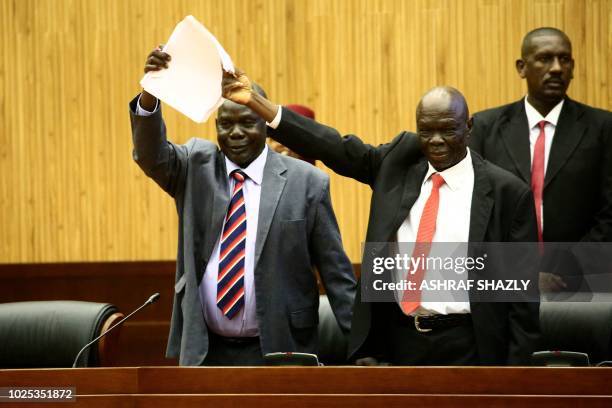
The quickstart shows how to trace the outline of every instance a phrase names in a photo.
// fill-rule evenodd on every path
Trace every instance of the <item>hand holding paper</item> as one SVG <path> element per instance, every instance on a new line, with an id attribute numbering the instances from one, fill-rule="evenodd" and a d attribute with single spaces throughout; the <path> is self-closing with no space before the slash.
<path id="1" fill-rule="evenodd" d="M 171 56 L 171 63 L 167 63 L 167 69 L 155 70 L 149 70 L 140 82 L 144 89 L 148 92 L 198 123 L 204 122 L 223 102 L 221 84 L 224 70 L 233 72 L 234 68 L 230 57 L 212 34 L 192 16 L 188 16 L 179 23 L 171 35 L 163 51 Z M 164 62 L 162 53 L 156 56 L 155 51 L 149 55 L 145 72 L 151 61 L 158 66 Z"/>
<path id="2" fill-rule="evenodd" d="M 157 71 L 168 68 L 168 64 L 171 59 L 170 55 L 162 51 L 163 46 L 161 44 L 147 56 L 144 69 L 145 74 L 152 71 Z M 155 109 L 157 104 L 157 99 L 145 90 L 144 89 L 139 100 L 139 105 L 145 110 L 152 113 Z"/>

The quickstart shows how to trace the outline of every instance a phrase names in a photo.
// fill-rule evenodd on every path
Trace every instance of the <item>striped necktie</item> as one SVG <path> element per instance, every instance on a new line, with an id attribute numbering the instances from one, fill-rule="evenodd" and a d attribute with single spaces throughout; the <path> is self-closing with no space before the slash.
<path id="1" fill-rule="evenodd" d="M 437 173 L 431 175 L 432 189 L 430 195 L 427 200 L 420 219 L 416 240 L 412 255 L 413 258 L 418 258 L 422 256 L 425 260 L 430 251 L 433 238 L 436 228 L 436 223 L 439 205 L 439 189 L 445 182 L 442 176 Z M 416 310 L 421 303 L 421 290 L 415 290 L 413 291 L 405 291 L 400 305 L 404 314 L 408 315 Z M 424 277 L 425 271 L 424 265 L 420 264 L 413 272 L 408 273 L 407 280 L 415 283 L 415 288 L 419 288 Z"/>
<path id="2" fill-rule="evenodd" d="M 227 318 L 231 319 L 244 307 L 244 277 L 246 233 L 247 224 L 243 188 L 244 182 L 247 176 L 241 170 L 234 170 L 230 175 L 235 181 L 232 195 L 225 221 L 221 239 L 217 285 L 217 306 Z"/>

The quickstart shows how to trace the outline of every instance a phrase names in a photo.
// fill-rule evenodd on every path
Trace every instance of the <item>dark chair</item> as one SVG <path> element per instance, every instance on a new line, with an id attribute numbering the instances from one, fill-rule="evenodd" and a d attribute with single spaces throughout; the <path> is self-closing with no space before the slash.
<path id="1" fill-rule="evenodd" d="M 117 308 L 111 304 L 75 301 L 32 301 L 0 304 L 0 367 L 5 368 L 52 367 L 71 367 L 76 356 L 81 348 L 122 318 L 123 314 L 117 312 Z M 113 365 L 112 355 L 116 349 L 120 327 L 117 328 L 81 354 L 77 367 L 90 366 Z"/>
<path id="2" fill-rule="evenodd" d="M 319 349 L 317 354 L 320 362 L 326 365 L 343 365 L 347 364 L 347 350 L 348 344 L 347 339 L 340 328 L 334 315 L 326 295 L 320 295 L 318 336 L 319 344 Z"/>
<path id="3" fill-rule="evenodd" d="M 595 365 L 600 362 L 612 359 L 612 303 L 604 302 L 542 302 L 540 309 L 540 324 L 543 338 L 542 350 L 556 350 L 582 352 L 588 354 L 591 364 Z"/>

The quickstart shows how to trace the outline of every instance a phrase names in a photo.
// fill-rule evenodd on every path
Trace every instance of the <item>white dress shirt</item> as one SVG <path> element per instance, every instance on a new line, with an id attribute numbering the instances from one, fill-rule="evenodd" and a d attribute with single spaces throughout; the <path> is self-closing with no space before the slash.
<path id="1" fill-rule="evenodd" d="M 538 124 L 543 120 L 547 121 L 545 128 L 545 158 L 544 163 L 546 170 L 548 162 L 551 147 L 559 117 L 564 101 L 565 100 L 560 101 L 544 118 L 528 101 L 526 96 L 525 99 L 525 108 L 528 122 L 529 130 L 530 151 L 531 163 L 533 162 L 533 159 L 535 144 L 540 132 Z"/>
<path id="2" fill-rule="evenodd" d="M 469 148 L 466 157 L 455 165 L 441 172 L 434 169 L 432 165 L 428 163 L 428 169 L 421 187 L 420 194 L 411 209 L 408 216 L 397 231 L 397 242 L 402 243 L 414 243 L 416 240 L 419 224 L 426 202 L 430 195 L 432 188 L 431 174 L 437 173 L 441 175 L 446 182 L 439 189 L 439 205 L 436 223 L 436 228 L 432 242 L 448 243 L 439 247 L 442 253 L 436 253 L 436 245 L 432 246 L 429 256 L 449 256 L 449 247 L 450 243 L 467 243 L 469 238 L 471 206 L 474 183 L 474 172 Z M 422 292 L 421 304 L 413 314 L 423 315 L 461 313 L 470 313 L 470 305 L 468 301 L 454 302 L 446 302 L 434 301 L 435 293 Z M 460 245 L 452 252 L 452 256 L 467 257 L 467 245 Z M 443 276 L 434 271 L 426 270 L 424 276 L 424 280 L 443 279 Z M 401 244 L 402 249 L 407 248 L 409 257 L 412 253 L 412 245 Z M 401 270 L 396 278 L 405 279 L 406 270 Z M 456 280 L 467 279 L 467 273 L 458 276 Z M 401 292 L 397 292 L 395 296 L 401 296 Z"/>
<path id="3" fill-rule="evenodd" d="M 138 97 L 138 101 L 136 105 L 136 110 L 135 114 L 139 116 L 149 116 L 156 112 L 158 110 L 159 106 L 159 101 L 157 98 L 155 107 L 153 111 L 149 111 L 141 107 L 140 102 L 140 100 L 142 96 L 142 94 Z"/>
<path id="4" fill-rule="evenodd" d="M 530 155 L 531 165 L 533 162 L 535 144 L 540 133 L 539 122 L 543 120 L 547 121 L 545 128 L 545 147 L 544 168 L 546 173 L 551 148 L 561 110 L 563 106 L 564 100 L 562 100 L 544 117 L 529 103 L 526 95 L 525 100 L 525 107 L 529 129 Z M 541 228 L 544 229 L 544 217 L 543 202 L 542 200 L 541 217 Z"/>
<path id="5" fill-rule="evenodd" d="M 217 239 L 210 260 L 206 266 L 204 275 L 199 287 L 199 291 L 203 312 L 208 328 L 217 334 L 228 337 L 251 337 L 259 335 L 256 316 L 256 305 L 254 283 L 254 268 L 255 242 L 258 223 L 259 207 L 263 173 L 267 157 L 268 147 L 264 145 L 264 149 L 256 159 L 243 169 L 225 157 L 226 168 L 230 193 L 236 181 L 229 175 L 233 170 L 240 169 L 248 176 L 243 185 L 243 192 L 247 217 L 247 230 L 245 248 L 245 273 L 244 277 L 245 291 L 245 305 L 232 319 L 228 319 L 216 305 L 217 285 L 221 232 Z M 142 116 L 149 116 L 159 109 L 159 101 L 153 112 L 143 109 L 138 101 L 136 114 Z"/>

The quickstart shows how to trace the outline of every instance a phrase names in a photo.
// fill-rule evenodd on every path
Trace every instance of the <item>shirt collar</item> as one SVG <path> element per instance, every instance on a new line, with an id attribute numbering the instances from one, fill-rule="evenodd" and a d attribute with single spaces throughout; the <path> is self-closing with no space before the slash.
<path id="1" fill-rule="evenodd" d="M 544 120 L 556 127 L 558 122 L 559 116 L 564 102 L 564 98 L 550 111 L 546 117 L 543 117 L 528 101 L 526 96 L 524 100 L 525 104 L 525 108 L 529 126 L 529 129 L 532 129 L 537 126 L 540 121 Z"/>
<path id="2" fill-rule="evenodd" d="M 258 157 L 250 163 L 247 167 L 243 169 L 234 163 L 225 156 L 226 168 L 228 179 L 232 171 L 239 169 L 243 171 L 247 175 L 249 179 L 256 183 L 256 184 L 261 185 L 263 178 L 263 173 L 266 162 L 268 149 L 267 145 L 264 145 L 264 148 Z"/>
<path id="3" fill-rule="evenodd" d="M 432 174 L 437 173 L 443 177 L 446 185 L 453 191 L 459 190 L 469 178 L 468 179 L 469 172 L 473 172 L 472 162 L 470 150 L 468 147 L 466 156 L 459 162 L 453 166 L 440 172 L 438 171 L 428 162 L 428 170 L 424 179 L 423 184 L 430 179 Z"/>

